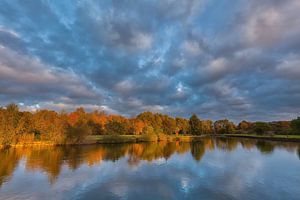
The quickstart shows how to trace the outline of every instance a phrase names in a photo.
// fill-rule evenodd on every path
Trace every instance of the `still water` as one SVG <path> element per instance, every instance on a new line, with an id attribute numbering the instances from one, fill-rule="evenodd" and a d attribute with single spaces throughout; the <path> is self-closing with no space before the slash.
<path id="1" fill-rule="evenodd" d="M 300 199 L 300 144 L 294 143 L 270 142 L 247 139 L 212 139 L 208 138 L 196 143 L 148 143 L 62 147 L 40 148 L 23 148 L 0 150 L 0 199 L 108 199 L 141 199 L 145 200 L 174 199 L 270 199 Z"/>

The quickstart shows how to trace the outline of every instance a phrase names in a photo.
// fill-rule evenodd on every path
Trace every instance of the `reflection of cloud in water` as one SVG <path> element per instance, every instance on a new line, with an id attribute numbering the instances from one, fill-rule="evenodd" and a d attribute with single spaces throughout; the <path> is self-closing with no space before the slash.
<path id="1" fill-rule="evenodd" d="M 294 152 L 286 151 L 283 144 L 279 149 L 274 143 L 275 148 L 272 154 L 264 154 L 256 147 L 254 142 L 247 146 L 253 149 L 245 148 L 235 141 L 232 146 L 230 141 L 221 142 L 223 148 L 217 148 L 207 151 L 206 141 L 193 147 L 193 155 L 190 150 L 180 154 L 176 153 L 177 146 L 168 145 L 168 160 L 164 158 L 164 146 L 159 146 L 155 144 L 148 144 L 128 145 L 120 145 L 116 148 L 112 145 L 108 146 L 102 145 L 91 147 L 81 147 L 77 149 L 69 149 L 51 150 L 44 154 L 45 151 L 31 152 L 34 150 L 26 150 L 24 156 L 18 152 L 4 154 L 23 158 L 17 164 L 9 181 L 4 183 L 0 189 L 0 199 L 14 198 L 39 199 L 142 199 L 227 199 L 243 199 L 247 197 L 256 197 L 261 196 L 265 199 L 272 199 L 274 190 L 282 190 L 289 191 L 293 196 L 300 195 L 299 191 L 295 186 L 300 183 L 300 163 L 295 154 L 298 146 L 288 145 L 289 150 L 294 148 Z M 57 168 L 59 173 L 53 182 L 49 182 L 49 177 L 52 173 L 57 174 Z M 139 161 L 135 163 L 128 162 L 131 157 Z M 195 160 L 195 156 L 202 158 L 199 162 Z M 50 163 L 48 159 L 52 156 L 56 156 Z M 230 151 L 224 150 L 229 145 Z M 53 167 L 47 166 L 53 163 Z M 278 175 L 273 177 L 272 173 Z M 30 154 L 35 156 L 30 158 Z M 41 158 L 45 154 L 46 158 Z"/>

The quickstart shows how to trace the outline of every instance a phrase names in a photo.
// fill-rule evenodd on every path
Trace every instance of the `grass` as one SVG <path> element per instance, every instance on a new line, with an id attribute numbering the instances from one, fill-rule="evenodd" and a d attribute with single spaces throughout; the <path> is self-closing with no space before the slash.
<path id="1" fill-rule="evenodd" d="M 49 146 L 53 146 L 57 145 L 51 142 L 45 141 L 35 141 L 33 142 L 27 142 L 15 144 L 11 144 L 6 146 L 4 145 L 0 145 L 0 149 L 7 147 L 15 147 L 13 148 L 22 147 L 40 147 Z"/>
<path id="2" fill-rule="evenodd" d="M 300 141 L 300 135 L 265 135 L 249 134 L 225 134 L 225 136 L 234 137 L 241 137 L 254 138 L 271 139 L 276 139 L 281 140 L 279 139 L 286 140 L 295 140 Z"/>
<path id="3" fill-rule="evenodd" d="M 84 143 L 121 143 L 136 142 L 142 137 L 138 135 L 91 135 L 87 137 Z"/>
<path id="4" fill-rule="evenodd" d="M 168 142 L 177 141 L 188 142 L 200 140 L 203 136 L 180 135 L 176 136 L 177 135 L 170 135 L 160 134 L 158 135 L 90 135 L 85 138 L 85 140 L 77 144 L 78 145 L 104 143 L 102 144 L 119 143 L 127 143 L 146 142 L 166 141 Z M 12 145 L 9 146 L 14 147 L 34 147 L 49 146 L 53 146 L 58 145 L 60 144 L 56 144 L 46 141 L 35 141 L 37 142 L 23 143 Z M 6 146 L 0 145 L 0 149 L 4 148 Z"/>
<path id="5" fill-rule="evenodd" d="M 84 144 L 101 143 L 123 143 L 142 142 L 165 141 L 170 141 L 168 142 L 175 141 L 179 141 L 188 142 L 198 140 L 204 136 L 200 136 L 180 135 L 179 136 L 173 135 L 124 135 L 90 135 L 92 136 L 88 136 L 84 142 Z"/>

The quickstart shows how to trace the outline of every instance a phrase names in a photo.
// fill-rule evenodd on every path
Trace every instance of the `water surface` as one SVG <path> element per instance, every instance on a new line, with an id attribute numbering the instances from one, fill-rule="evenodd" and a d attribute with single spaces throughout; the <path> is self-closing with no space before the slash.
<path id="1" fill-rule="evenodd" d="M 39 148 L 13 148 L 0 151 L 0 199 L 125 199 L 158 199 L 275 199 L 300 199 L 300 144 L 294 143 L 269 142 L 250 139 L 238 139 L 204 139 L 200 142 L 194 143 L 181 143 L 177 142 L 171 143 L 151 143 L 103 145 Z"/>

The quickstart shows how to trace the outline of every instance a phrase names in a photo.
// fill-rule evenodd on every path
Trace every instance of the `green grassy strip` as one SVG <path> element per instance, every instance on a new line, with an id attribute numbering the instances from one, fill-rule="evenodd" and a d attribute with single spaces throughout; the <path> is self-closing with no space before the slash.
<path id="1" fill-rule="evenodd" d="M 286 141 L 300 141 L 300 135 L 265 135 L 249 134 L 224 134 L 224 136 L 233 137 L 238 137 L 253 138 L 264 139 L 277 140 L 275 139 Z"/>
<path id="2" fill-rule="evenodd" d="M 186 135 L 182 136 L 168 135 L 93 135 L 87 137 L 84 143 L 120 143 L 137 142 L 141 142 L 160 141 L 178 141 L 176 140 L 188 142 L 197 140 L 205 136 L 192 136 Z"/>

